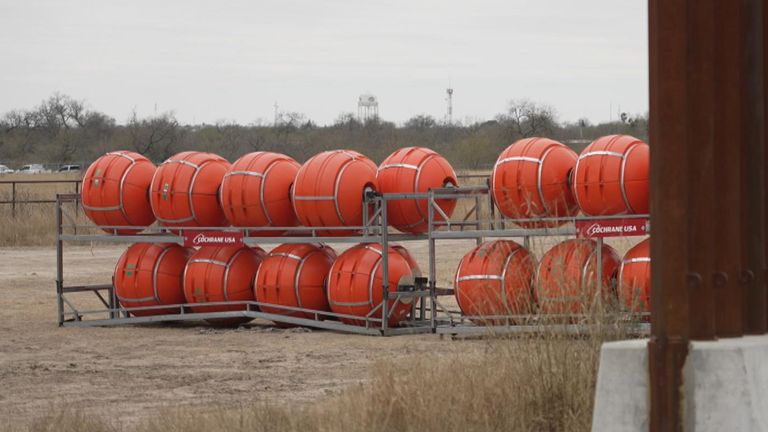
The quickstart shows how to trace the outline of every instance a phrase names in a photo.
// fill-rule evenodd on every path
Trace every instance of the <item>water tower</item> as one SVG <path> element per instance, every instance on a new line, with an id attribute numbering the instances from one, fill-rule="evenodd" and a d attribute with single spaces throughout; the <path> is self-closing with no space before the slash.
<path id="1" fill-rule="evenodd" d="M 374 95 L 370 94 L 364 94 L 359 97 L 358 102 L 358 119 L 360 122 L 364 122 L 370 119 L 378 118 L 378 100 Z"/>

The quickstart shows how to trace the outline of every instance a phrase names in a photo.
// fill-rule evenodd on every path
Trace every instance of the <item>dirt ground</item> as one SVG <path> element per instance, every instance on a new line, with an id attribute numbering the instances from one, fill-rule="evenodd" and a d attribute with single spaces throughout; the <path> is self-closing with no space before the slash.
<path id="1" fill-rule="evenodd" d="M 142 325 L 94 328 L 58 328 L 56 319 L 55 281 L 55 249 L 51 247 L 28 247 L 24 248 L 0 248 L 0 427 L 23 424 L 52 410 L 66 407 L 111 417 L 123 424 L 131 424 L 164 409 L 181 406 L 239 405 L 259 401 L 308 403 L 366 379 L 370 370 L 379 360 L 393 360 L 406 365 L 409 357 L 427 353 L 445 355 L 476 352 L 483 349 L 484 342 L 476 340 L 453 341 L 434 335 L 383 337 L 359 336 L 319 330 L 280 329 L 267 322 L 254 322 L 241 329 L 213 329 L 202 323 Z M 117 260 L 126 245 L 66 246 L 65 261 L 65 280 L 68 285 L 83 283 L 108 283 Z M 439 242 L 438 285 L 448 287 L 460 257 L 474 246 L 472 239 Z M 427 268 L 427 243 L 422 241 L 406 244 L 425 272 Z M 97 305 L 94 295 L 87 293 L 72 298 L 80 308 Z M 533 241 L 532 250 L 538 256 L 558 239 L 550 238 L 545 242 Z M 622 253 L 631 245 L 623 240 L 613 245 Z M 347 246 L 332 245 L 339 253 Z M 268 250 L 274 245 L 263 245 Z"/>
<path id="2" fill-rule="evenodd" d="M 225 330 L 211 329 L 203 323 L 92 328 L 58 328 L 56 322 L 55 281 L 55 248 L 34 247 L 30 248 L 0 248 L 0 423 L 0 427 L 25 423 L 53 408 L 68 407 L 113 417 L 126 425 L 165 408 L 186 405 L 206 406 L 212 404 L 234 405 L 256 401 L 312 401 L 365 379 L 371 366 L 382 359 L 406 359 L 410 355 L 472 351 L 480 346 L 479 342 L 455 342 L 432 335 L 402 336 L 389 338 L 351 335 L 317 330 L 278 329 L 267 322 L 255 322 L 245 329 Z M 115 263 L 126 246 L 67 246 L 65 276 L 67 284 L 109 282 Z M 455 260 L 472 247 L 470 242 L 452 250 Z M 414 250 L 426 268 L 424 245 Z M 89 297 L 72 297 L 84 305 L 93 303 Z"/>

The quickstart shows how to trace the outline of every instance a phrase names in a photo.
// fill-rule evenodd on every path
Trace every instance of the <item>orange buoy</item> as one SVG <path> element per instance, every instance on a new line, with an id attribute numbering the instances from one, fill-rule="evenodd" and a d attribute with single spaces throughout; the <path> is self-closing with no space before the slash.
<path id="1" fill-rule="evenodd" d="M 598 139 L 585 148 L 579 157 L 572 178 L 573 193 L 580 208 L 586 215 L 647 214 L 649 210 L 649 194 L 648 190 L 649 172 L 649 146 L 636 138 L 626 135 L 610 135 Z"/>
<path id="2" fill-rule="evenodd" d="M 378 169 L 376 178 L 380 193 L 425 193 L 431 189 L 458 185 L 458 181 L 455 173 L 448 161 L 435 151 L 422 147 L 408 147 L 397 150 L 384 160 Z M 387 200 L 387 215 L 389 224 L 401 231 L 416 234 L 426 232 L 428 227 L 428 204 L 427 199 Z M 450 217 L 456 205 L 456 200 L 442 199 L 435 202 L 446 215 Z M 445 220 L 439 212 L 434 212 L 434 220 L 439 222 Z"/>
<path id="3" fill-rule="evenodd" d="M 123 308 L 134 308 L 180 304 L 185 303 L 183 284 L 183 272 L 189 257 L 194 253 L 194 249 L 183 247 L 173 243 L 135 243 L 125 250 L 117 262 L 114 273 L 114 285 L 117 298 Z M 135 316 L 146 316 L 181 313 L 180 308 L 137 310 L 129 312 Z"/>
<path id="4" fill-rule="evenodd" d="M 381 318 L 383 297 L 382 248 L 380 244 L 372 243 L 363 243 L 355 246 L 342 253 L 334 262 L 329 272 L 328 281 L 328 297 L 331 310 L 336 313 L 364 317 L 369 314 L 373 318 Z M 402 253 L 391 247 L 388 251 L 388 292 L 396 292 L 400 282 L 416 277 L 419 273 Z M 397 300 L 388 301 L 389 315 L 388 325 L 393 326 L 405 319 L 411 307 L 412 299 Z M 365 321 L 345 318 L 340 321 L 350 324 L 365 325 Z"/>
<path id="5" fill-rule="evenodd" d="M 252 282 L 266 254 L 261 248 L 242 246 L 202 246 L 188 261 L 184 274 L 184 293 L 187 303 L 201 304 L 215 302 L 230 302 L 251 301 L 255 300 L 252 286 Z M 248 309 L 243 303 L 234 305 L 198 306 L 191 307 L 192 311 L 197 313 L 212 312 L 241 311 Z M 232 326 L 251 321 L 251 318 L 240 318 L 207 320 L 212 324 Z"/>
<path id="6" fill-rule="evenodd" d="M 421 273 L 420 268 L 417 262 L 410 252 L 404 247 L 400 245 L 393 245 L 389 247 L 402 256 L 406 260 L 412 271 L 414 277 L 420 277 Z"/>
<path id="7" fill-rule="evenodd" d="M 529 251 L 514 241 L 504 240 L 497 240 L 480 244 L 465 255 L 459 263 L 454 280 L 454 291 L 458 304 L 464 315 L 472 317 L 473 321 L 479 324 L 499 325 L 505 323 L 506 319 L 484 319 L 484 317 L 530 314 L 534 309 L 535 299 L 532 287 L 532 280 L 535 270 L 534 259 Z"/>
<path id="8" fill-rule="evenodd" d="M 290 190 L 300 166 L 296 161 L 285 155 L 269 152 L 254 152 L 245 155 L 235 161 L 225 175 L 220 190 L 220 201 L 226 218 L 233 226 L 244 227 L 292 227 L 298 224 L 290 198 Z M 249 231 L 251 235 L 279 236 L 283 231 Z"/>
<path id="9" fill-rule="evenodd" d="M 149 199 L 149 187 L 156 168 L 150 160 L 140 154 L 128 151 L 118 151 L 105 154 L 89 166 L 82 180 L 81 200 L 84 212 L 98 226 L 136 226 L 136 229 L 115 229 L 101 228 L 108 232 L 123 235 L 136 234 L 155 221 Z"/>
<path id="10" fill-rule="evenodd" d="M 256 276 L 254 286 L 257 302 L 320 311 L 330 311 L 325 286 L 325 280 L 336 256 L 335 252 L 330 247 L 320 244 L 284 244 L 271 251 L 264 260 Z M 315 318 L 314 314 L 261 305 L 260 309 L 264 312 L 303 318 Z"/>
<path id="11" fill-rule="evenodd" d="M 649 237 L 633 247 L 627 252 L 622 260 L 619 270 L 618 279 L 618 292 L 619 300 L 622 306 L 633 312 L 650 312 L 650 294 L 651 272 L 650 243 Z"/>
<path id="12" fill-rule="evenodd" d="M 538 266 L 535 284 L 537 297 L 541 312 L 549 314 L 578 314 L 588 312 L 596 301 L 597 261 L 597 242 L 590 239 L 572 239 L 558 244 L 545 253 Z M 607 244 L 603 244 L 602 253 L 602 263 L 601 284 L 603 288 L 603 295 L 606 300 L 611 290 L 612 280 L 619 266 L 620 260 L 614 249 Z"/>
<path id="13" fill-rule="evenodd" d="M 576 164 L 577 154 L 567 146 L 551 139 L 534 137 L 518 140 L 501 153 L 494 166 L 491 177 L 491 190 L 493 199 L 500 212 L 506 217 L 515 219 L 565 217 L 574 216 L 579 211 L 569 186 L 569 176 Z M 557 226 L 563 222 L 546 221 L 518 223 L 522 226 L 532 227 Z"/>
<path id="14" fill-rule="evenodd" d="M 295 212 L 301 224 L 310 227 L 362 226 L 363 221 L 363 212 L 364 190 L 369 189 L 376 190 L 376 165 L 362 154 L 348 150 L 335 150 L 323 152 L 309 159 L 298 171 L 292 191 L 292 199 Z M 356 230 L 326 230 L 318 233 L 322 235 L 351 235 Z"/>
<path id="15" fill-rule="evenodd" d="M 218 190 L 224 176 L 230 165 L 223 157 L 209 153 L 188 151 L 176 154 L 162 163 L 156 171 L 151 183 L 150 196 L 152 209 L 157 219 L 164 227 L 211 227 L 226 226 L 227 222 L 218 200 Z"/>

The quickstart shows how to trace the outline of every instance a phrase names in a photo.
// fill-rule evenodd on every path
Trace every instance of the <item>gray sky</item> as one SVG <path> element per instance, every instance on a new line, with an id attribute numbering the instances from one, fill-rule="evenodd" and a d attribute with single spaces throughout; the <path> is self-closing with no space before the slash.
<path id="1" fill-rule="evenodd" d="M 142 116 L 171 109 L 183 123 L 231 120 L 246 124 L 260 118 L 271 122 L 275 100 L 283 110 L 302 112 L 321 124 L 333 121 L 341 111 L 356 111 L 357 96 L 370 91 L 380 99 L 380 114 L 384 119 L 401 122 L 420 112 L 442 118 L 446 112 L 445 89 L 450 81 L 454 89 L 454 119 L 487 119 L 504 110 L 511 98 L 526 98 L 554 106 L 561 120 L 575 120 L 584 115 L 595 122 L 608 120 L 612 103 L 614 112 L 644 113 L 648 108 L 647 57 L 647 13 L 645 0 L 503 0 L 457 1 L 441 0 L 363 1 L 359 0 L 205 1 L 130 0 L 126 1 L 0 0 L 0 112 L 34 106 L 56 91 L 87 101 L 89 106 L 124 122 L 134 108 Z"/>

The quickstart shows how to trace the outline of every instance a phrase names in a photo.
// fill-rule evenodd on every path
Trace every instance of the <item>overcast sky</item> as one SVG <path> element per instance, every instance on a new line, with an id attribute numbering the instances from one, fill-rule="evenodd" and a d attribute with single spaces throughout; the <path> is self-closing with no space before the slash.
<path id="1" fill-rule="evenodd" d="M 587 117 L 595 122 L 608 120 L 612 112 L 646 113 L 648 106 L 647 57 L 647 13 L 645 0 L 487 0 L 473 1 L 423 0 L 379 1 L 367 0 L 193 1 L 130 0 L 126 1 L 0 0 L 0 113 L 19 108 L 31 108 L 55 92 L 67 94 L 124 123 L 134 108 L 141 116 L 171 110 L 184 123 L 229 120 L 247 124 L 258 119 L 272 121 L 276 100 L 281 110 L 302 112 L 320 124 L 332 122 L 342 111 L 355 112 L 358 95 L 369 92 L 379 97 L 381 117 L 398 123 L 422 112 L 442 119 L 446 113 L 445 90 L 450 82 L 454 89 L 454 119 L 487 119 L 504 110 L 511 98 L 526 98 L 553 106 L 563 121 Z"/>

